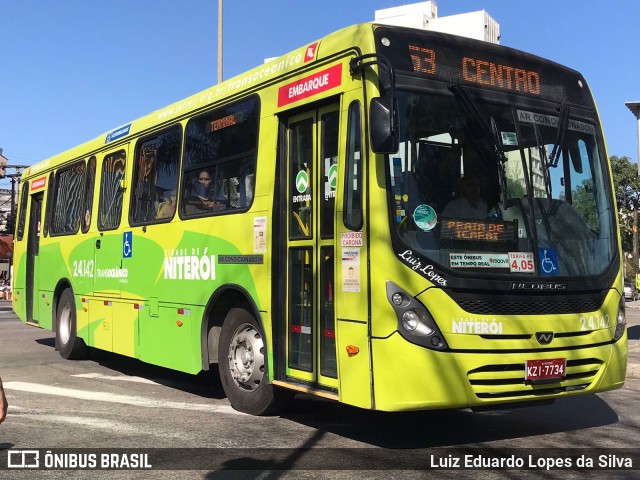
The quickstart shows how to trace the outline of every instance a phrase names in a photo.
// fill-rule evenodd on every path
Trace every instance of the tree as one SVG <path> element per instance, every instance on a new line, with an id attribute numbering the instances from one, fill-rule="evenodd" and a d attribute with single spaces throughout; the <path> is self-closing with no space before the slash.
<path id="1" fill-rule="evenodd" d="M 614 186 L 614 190 L 618 203 L 618 211 L 623 252 L 633 252 L 633 209 L 640 207 L 640 180 L 636 164 L 632 164 L 630 158 L 625 156 L 621 157 L 611 155 L 610 159 Z M 638 267 L 631 262 L 627 267 L 628 276 L 630 277 L 637 273 Z M 628 259 L 625 254 L 625 261 Z"/>

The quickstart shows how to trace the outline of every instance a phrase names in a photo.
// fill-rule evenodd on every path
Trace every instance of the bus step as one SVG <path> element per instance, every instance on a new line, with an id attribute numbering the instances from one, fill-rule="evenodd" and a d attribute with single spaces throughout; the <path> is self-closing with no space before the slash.
<path id="1" fill-rule="evenodd" d="M 274 380 L 271 384 L 284 388 L 297 391 L 297 392 L 304 393 L 332 400 L 339 401 L 339 395 L 334 393 L 329 392 L 316 388 L 304 385 L 297 384 L 278 380 Z"/>

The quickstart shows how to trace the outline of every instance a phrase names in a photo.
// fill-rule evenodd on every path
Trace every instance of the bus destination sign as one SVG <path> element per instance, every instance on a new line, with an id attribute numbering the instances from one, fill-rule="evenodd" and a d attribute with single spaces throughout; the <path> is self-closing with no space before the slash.
<path id="1" fill-rule="evenodd" d="M 391 62 L 399 78 L 404 74 L 423 77 L 448 83 L 459 81 L 466 85 L 512 94 L 546 98 L 559 102 L 567 99 L 572 103 L 593 108 L 593 102 L 589 91 L 583 78 L 578 72 L 539 57 L 506 47 L 457 36 L 428 31 L 408 34 L 389 27 L 380 27 L 375 30 L 379 54 L 383 55 Z"/>
<path id="2" fill-rule="evenodd" d="M 442 219 L 440 235 L 441 240 L 483 241 L 498 242 L 510 242 L 515 239 L 516 227 L 513 222 L 488 221 L 476 220 L 450 219 Z"/>
<path id="3" fill-rule="evenodd" d="M 516 65 L 503 64 L 495 63 L 489 60 L 464 56 L 458 60 L 462 79 L 467 82 L 509 90 L 536 95 L 540 95 L 540 75 L 537 71 L 521 68 Z M 409 43 L 408 47 L 414 72 L 425 74 L 437 74 L 438 67 L 436 50 Z"/>

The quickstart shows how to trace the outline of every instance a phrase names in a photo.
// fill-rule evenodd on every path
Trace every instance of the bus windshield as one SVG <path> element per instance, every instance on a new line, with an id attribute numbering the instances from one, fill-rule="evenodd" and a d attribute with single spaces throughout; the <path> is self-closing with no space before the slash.
<path id="1" fill-rule="evenodd" d="M 455 95 L 445 92 L 440 95 L 416 93 L 406 91 L 396 91 L 400 116 L 400 147 L 398 153 L 388 155 L 389 201 L 392 227 L 402 246 L 453 272 L 479 272 L 509 275 L 583 277 L 601 273 L 614 258 L 613 205 L 603 152 L 602 140 L 596 126 L 595 118 L 582 110 L 570 110 L 567 118 L 549 103 L 528 103 L 518 106 L 473 100 L 471 110 Z"/>

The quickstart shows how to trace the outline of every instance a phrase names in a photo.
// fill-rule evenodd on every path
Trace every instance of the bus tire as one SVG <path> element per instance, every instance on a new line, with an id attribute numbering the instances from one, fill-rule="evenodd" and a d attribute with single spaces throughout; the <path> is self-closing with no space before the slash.
<path id="1" fill-rule="evenodd" d="M 268 382 L 267 357 L 263 331 L 253 314 L 244 306 L 239 306 L 231 309 L 226 316 L 221 332 L 218 353 L 218 363 L 221 382 L 226 395 L 232 407 L 238 411 L 254 415 L 267 415 L 272 414 L 282 409 L 293 395 L 289 392 L 278 388 Z"/>
<path id="2" fill-rule="evenodd" d="M 82 339 L 77 337 L 77 326 L 75 300 L 71 289 L 67 288 L 62 293 L 58 302 L 56 314 L 56 346 L 61 356 L 66 359 L 77 359 L 86 358 L 88 353 L 88 349 L 85 343 Z"/>

